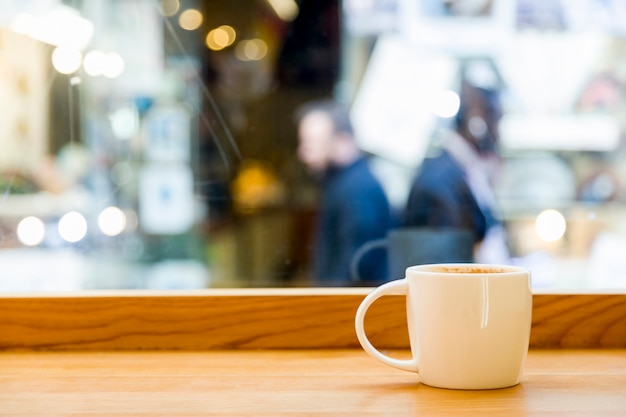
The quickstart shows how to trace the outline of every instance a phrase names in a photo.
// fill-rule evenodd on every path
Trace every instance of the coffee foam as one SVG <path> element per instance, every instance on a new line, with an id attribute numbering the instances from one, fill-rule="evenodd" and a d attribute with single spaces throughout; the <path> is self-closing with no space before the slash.
<path id="1" fill-rule="evenodd" d="M 446 273 L 469 274 L 488 274 L 507 273 L 514 272 L 514 269 L 510 268 L 501 267 L 495 266 L 475 265 L 460 265 L 458 266 L 440 266 L 434 267 L 429 271 L 434 272 Z"/>

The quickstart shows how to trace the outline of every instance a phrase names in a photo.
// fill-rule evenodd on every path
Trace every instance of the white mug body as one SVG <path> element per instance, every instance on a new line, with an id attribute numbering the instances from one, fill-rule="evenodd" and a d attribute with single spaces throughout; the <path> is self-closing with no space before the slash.
<path id="1" fill-rule="evenodd" d="M 363 302 L 357 313 L 357 334 L 365 350 L 377 359 L 401 369 L 418 372 L 422 383 L 436 387 L 456 389 L 489 389 L 509 387 L 520 382 L 529 344 L 532 309 L 532 297 L 530 273 L 527 269 L 511 266 L 468 264 L 440 264 L 409 267 L 403 280 L 393 281 L 375 289 Z M 364 317 L 365 311 L 375 300 L 386 294 L 405 294 L 408 326 L 412 357 L 410 361 L 389 360 L 370 344 L 363 330 L 359 328 L 359 316 Z"/>

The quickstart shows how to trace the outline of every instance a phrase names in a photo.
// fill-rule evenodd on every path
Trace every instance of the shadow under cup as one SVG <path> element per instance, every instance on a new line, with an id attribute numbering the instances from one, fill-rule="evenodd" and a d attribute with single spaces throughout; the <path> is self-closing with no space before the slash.
<path id="1" fill-rule="evenodd" d="M 351 276 L 354 281 L 360 281 L 359 266 L 360 261 L 372 250 L 385 249 L 387 253 L 388 265 L 388 277 L 381 277 L 381 281 L 388 279 L 396 279 L 404 277 L 406 268 L 412 265 L 447 263 L 467 263 L 474 261 L 474 236 L 471 230 L 451 228 L 400 228 L 389 231 L 385 238 L 368 242 L 359 248 L 351 260 Z"/>

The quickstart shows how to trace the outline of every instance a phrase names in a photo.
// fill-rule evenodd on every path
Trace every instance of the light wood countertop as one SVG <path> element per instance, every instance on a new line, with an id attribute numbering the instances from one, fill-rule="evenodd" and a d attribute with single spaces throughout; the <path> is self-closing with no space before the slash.
<path id="1" fill-rule="evenodd" d="M 457 391 L 434 388 L 420 384 L 418 375 L 390 368 L 375 361 L 358 349 L 325 349 L 321 350 L 241 350 L 193 352 L 152 351 L 144 352 L 0 352 L 0 416 L 255 416 L 508 416 L 626 416 L 626 350 L 530 350 L 521 385 L 506 389 L 485 391 Z M 406 351 L 392 351 L 397 356 L 407 355 Z"/>
<path id="2" fill-rule="evenodd" d="M 390 368 L 370 358 L 358 346 L 354 330 L 354 313 L 369 289 L 217 290 L 165 293 L 124 291 L 71 294 L 6 294 L 0 296 L 0 416 L 323 416 L 626 416 L 626 293 L 572 294 L 534 294 L 531 348 L 521 384 L 507 389 L 487 391 L 457 391 L 432 388 L 419 383 L 419 375 Z M 408 341 L 403 297 L 389 296 L 376 302 L 365 321 L 369 336 L 376 347 L 407 356 Z"/>

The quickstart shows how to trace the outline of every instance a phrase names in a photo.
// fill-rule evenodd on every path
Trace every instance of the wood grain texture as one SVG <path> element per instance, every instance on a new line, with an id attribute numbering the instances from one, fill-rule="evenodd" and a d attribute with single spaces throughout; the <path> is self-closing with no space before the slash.
<path id="1" fill-rule="evenodd" d="M 337 350 L 245 350 L 190 352 L 42 352 L 0 353 L 0 416 L 217 416 L 364 416 L 507 416 L 624 416 L 626 405 L 626 350 L 547 350 L 530 350 L 520 385 L 505 389 L 481 391 L 464 391 L 437 389 L 421 384 L 417 374 L 397 370 L 378 363 L 360 350 Z M 400 356 L 406 353 L 393 351 L 389 353 Z"/>
<path id="2" fill-rule="evenodd" d="M 354 330 L 354 317 L 357 307 L 370 289 L 315 289 L 217 290 L 171 293 L 131 291 L 105 292 L 62 295 L 7 295 L 0 297 L 0 350 L 160 350 L 355 348 L 359 346 Z M 531 348 L 626 348 L 626 294 L 534 294 Z M 367 314 L 366 329 L 374 345 L 382 349 L 402 349 L 408 347 L 404 301 L 402 296 L 387 296 L 378 301 Z"/>
<path id="3" fill-rule="evenodd" d="M 626 347 L 626 295 L 616 294 L 542 294 L 533 296 L 533 322 L 531 336 L 531 347 L 556 348 L 560 347 L 571 348 L 599 347 L 608 348 Z"/>

